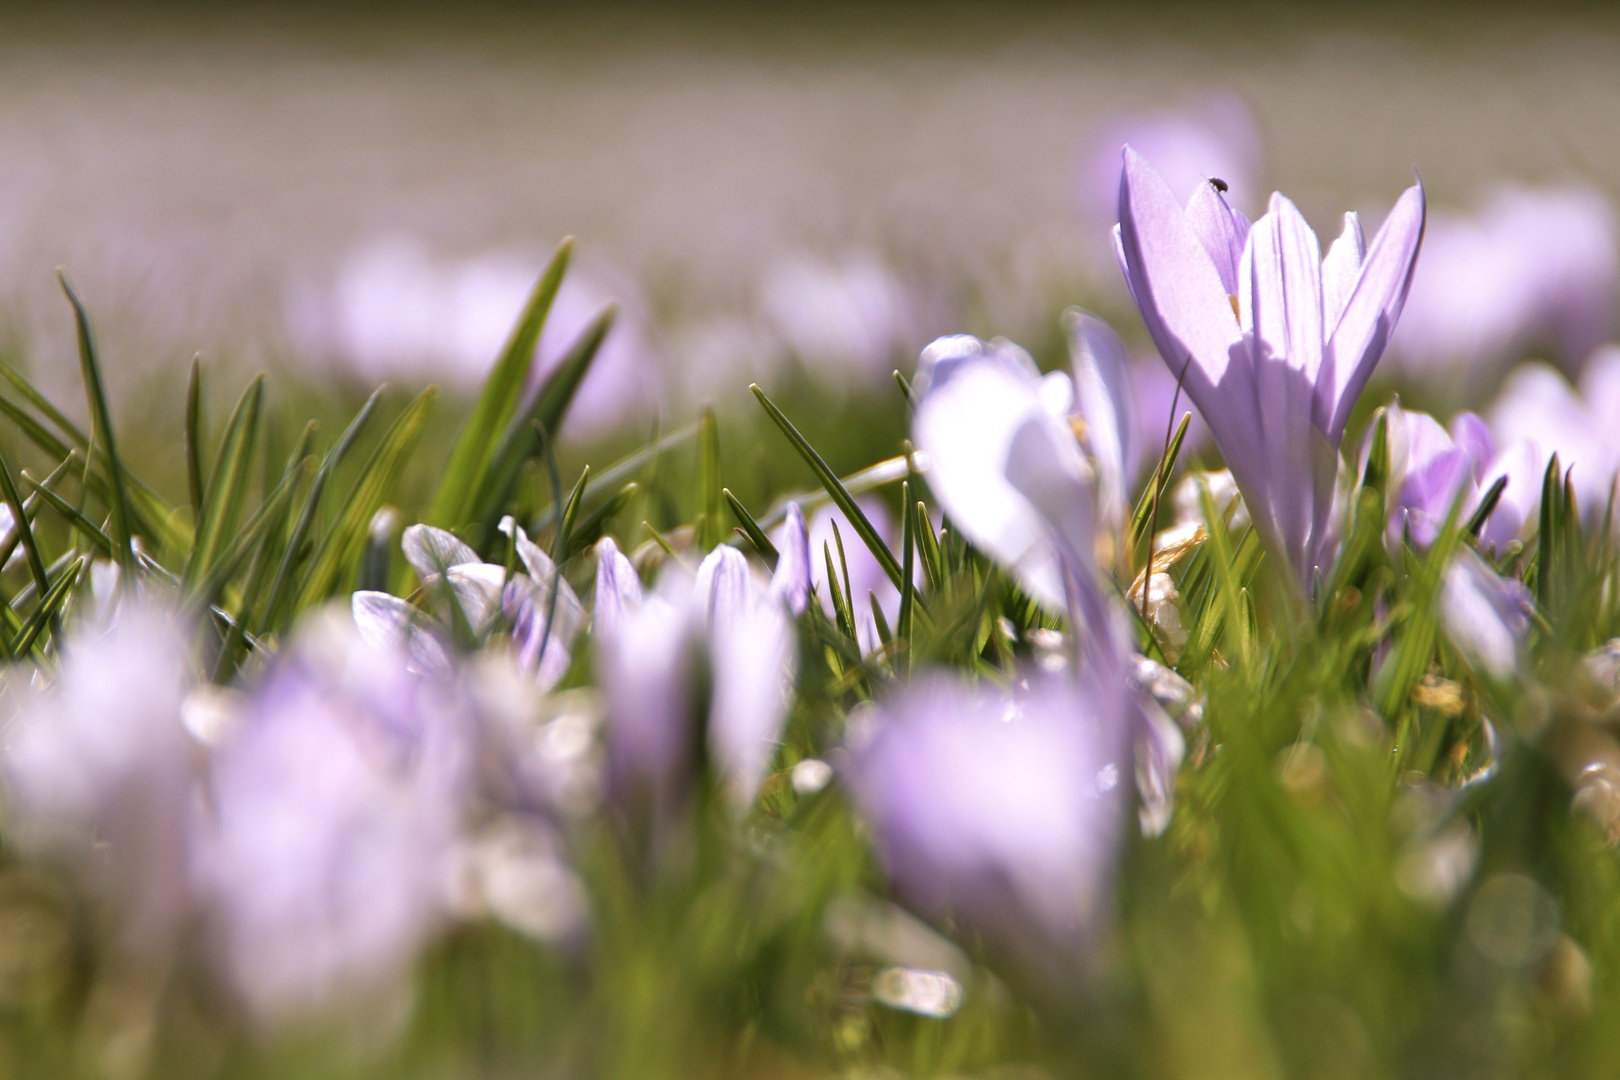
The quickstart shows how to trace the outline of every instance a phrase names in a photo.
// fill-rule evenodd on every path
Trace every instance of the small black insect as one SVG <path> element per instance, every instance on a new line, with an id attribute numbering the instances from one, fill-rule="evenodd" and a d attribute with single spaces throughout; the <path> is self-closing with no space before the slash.
<path id="1" fill-rule="evenodd" d="M 1224 194 L 1229 190 L 1228 184 L 1223 180 L 1219 178 L 1211 177 L 1208 182 L 1218 191 Z"/>

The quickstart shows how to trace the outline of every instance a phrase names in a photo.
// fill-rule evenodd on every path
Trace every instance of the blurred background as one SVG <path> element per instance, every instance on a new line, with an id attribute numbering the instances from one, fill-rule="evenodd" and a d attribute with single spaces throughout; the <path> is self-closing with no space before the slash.
<path id="1" fill-rule="evenodd" d="M 98 321 L 115 388 L 140 425 L 198 352 L 216 366 L 281 370 L 320 392 L 351 394 L 384 378 L 402 389 L 436 380 L 453 392 L 477 385 L 556 240 L 578 236 L 576 268 L 540 350 L 545 364 L 607 299 L 625 310 L 570 422 L 576 438 L 652 423 L 803 374 L 844 388 L 879 387 L 936 334 L 962 330 L 1013 337 L 1050 365 L 1063 354 L 1057 312 L 1075 302 L 1105 315 L 1135 347 L 1146 344 L 1122 286 L 1110 244 L 1119 144 L 1133 141 L 1184 194 L 1204 175 L 1224 178 L 1237 206 L 1257 216 L 1274 187 L 1292 195 L 1327 242 L 1345 209 L 1359 209 L 1370 233 L 1417 168 L 1430 193 L 1430 232 L 1386 378 L 1439 407 L 1484 403 L 1512 359 L 1536 354 L 1571 372 L 1613 329 L 1620 159 L 1620 15 L 1599 9 L 1474 5 L 1067 5 L 1028 3 L 800 7 L 595 5 L 584 11 L 476 3 L 433 8 L 306 5 L 46 5 L 0 10 L 0 343 L 65 401 L 78 401 L 72 323 L 51 271 L 66 266 Z"/>

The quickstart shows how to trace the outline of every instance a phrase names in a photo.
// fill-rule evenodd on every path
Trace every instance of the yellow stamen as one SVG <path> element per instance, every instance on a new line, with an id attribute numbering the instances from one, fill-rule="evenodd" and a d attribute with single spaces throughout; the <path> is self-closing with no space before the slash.
<path id="1" fill-rule="evenodd" d="M 1239 298 L 1235 295 L 1229 294 L 1228 298 L 1235 317 L 1241 322 L 1241 314 Z"/>

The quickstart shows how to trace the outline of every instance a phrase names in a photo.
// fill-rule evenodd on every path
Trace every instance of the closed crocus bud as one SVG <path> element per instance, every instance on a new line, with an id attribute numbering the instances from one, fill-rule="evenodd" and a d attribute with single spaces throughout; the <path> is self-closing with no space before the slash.
<path id="1" fill-rule="evenodd" d="M 858 807 L 872 826 L 878 850 L 895 888 L 914 905 L 931 915 L 960 919 L 1025 962 L 1069 972 L 1078 968 L 1081 948 L 1105 914 L 1125 794 L 1119 755 L 1125 744 L 1125 720 L 1110 703 L 1118 696 L 1096 693 L 1057 676 L 1011 693 L 938 675 L 916 683 L 884 710 L 884 723 L 866 746 L 857 749 L 849 778 Z"/>
<path id="2" fill-rule="evenodd" d="M 595 545 L 598 560 L 592 617 L 593 629 L 598 638 L 611 637 L 617 630 L 625 616 L 625 612 L 640 605 L 643 593 L 639 576 L 630 561 L 620 550 L 612 537 L 605 536 Z"/>
<path id="3" fill-rule="evenodd" d="M 595 640 L 597 677 L 608 709 L 608 787 L 610 795 L 620 806 L 650 798 L 654 806 L 669 808 L 685 794 L 694 768 L 693 708 L 695 639 L 689 610 L 691 586 L 682 567 L 668 567 L 658 589 L 636 603 L 626 603 L 606 628 L 598 627 Z"/>
<path id="4" fill-rule="evenodd" d="M 339 620 L 319 614 L 303 625 L 287 654 L 271 669 L 236 728 L 214 757 L 207 811 L 197 829 L 195 878 L 212 903 L 221 966 L 253 1016 L 266 1023 L 308 1016 L 356 992 L 389 991 L 403 983 L 422 943 L 449 910 L 448 879 L 471 781 L 473 758 L 469 717 L 452 682 L 413 675 L 402 652 L 370 647 Z"/>
<path id="5" fill-rule="evenodd" d="M 812 578 L 808 532 L 801 508 L 797 503 L 790 502 L 786 509 L 786 517 L 776 536 L 776 542 L 779 552 L 777 565 L 771 581 L 771 590 L 794 615 L 801 615 L 807 607 Z"/>
<path id="6" fill-rule="evenodd" d="M 108 904 L 121 943 L 136 953 L 160 953 L 171 943 L 185 909 L 186 824 L 192 801 L 194 747 L 182 725 L 182 703 L 192 678 L 181 629 L 171 613 L 132 599 L 113 608 L 106 623 L 85 623 L 73 631 L 54 681 L 24 667 L 7 672 L 6 739 L 0 761 L 10 818 L 9 837 L 27 853 L 65 860 Z"/>
<path id="7" fill-rule="evenodd" d="M 797 660 L 793 627 L 788 611 L 771 589 L 754 580 L 745 558 L 735 549 L 723 546 L 711 552 L 699 569 L 696 597 L 705 610 L 712 675 L 709 744 L 722 785 L 738 805 L 751 805 L 776 749 L 789 702 Z"/>

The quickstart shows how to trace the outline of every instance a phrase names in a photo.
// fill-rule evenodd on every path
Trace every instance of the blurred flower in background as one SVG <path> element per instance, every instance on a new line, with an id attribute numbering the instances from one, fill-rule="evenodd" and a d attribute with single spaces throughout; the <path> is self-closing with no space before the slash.
<path id="1" fill-rule="evenodd" d="M 871 253 L 854 253 L 838 260 L 821 260 L 802 255 L 786 256 L 768 271 L 760 288 L 760 308 L 791 353 L 817 374 L 831 379 L 854 378 L 874 381 L 886 378 L 902 358 L 916 351 L 914 319 L 905 287 L 897 274 Z"/>
<path id="2" fill-rule="evenodd" d="M 1600 348 L 1588 360 L 1577 389 L 1558 371 L 1545 364 L 1525 364 L 1510 375 L 1488 413 L 1489 425 L 1501 443 L 1523 442 L 1537 446 L 1542 470 L 1555 452 L 1563 470 L 1572 470 L 1572 481 L 1583 515 L 1602 515 L 1620 464 L 1620 445 L 1615 426 L 1620 419 L 1620 345 Z"/>
<path id="3" fill-rule="evenodd" d="M 509 253 L 492 253 L 461 260 L 438 258 L 421 242 L 398 236 L 359 247 L 343 261 L 329 290 L 307 289 L 294 293 L 288 314 L 292 336 L 309 355 L 324 358 L 369 382 L 401 378 L 445 383 L 464 391 L 478 386 L 507 340 L 545 261 Z M 577 434 L 597 434 L 652 411 L 662 400 L 663 362 L 652 346 L 632 288 L 617 279 L 611 289 L 597 283 L 613 276 L 575 268 L 566 277 L 554 301 L 537 348 L 534 379 L 542 378 L 553 369 L 586 326 L 608 303 L 618 303 L 619 313 L 569 412 L 569 430 Z"/>
<path id="4" fill-rule="evenodd" d="M 1262 152 L 1259 129 L 1252 114 L 1241 98 L 1228 91 L 1212 90 L 1198 95 L 1183 107 L 1121 115 L 1108 120 L 1086 142 L 1080 194 L 1083 211 L 1090 220 L 1111 225 L 1117 218 L 1119 187 L 1119 156 L 1122 147 L 1128 144 L 1154 163 L 1180 202 L 1185 203 L 1201 183 L 1213 177 L 1224 181 L 1239 203 L 1257 203 L 1260 192 Z"/>
<path id="5" fill-rule="evenodd" d="M 1615 292 L 1620 283 L 1615 214 L 1607 198 L 1587 186 L 1537 187 L 1502 185 L 1491 190 L 1474 214 L 1438 211 L 1431 216 L 1407 305 L 1390 347 L 1391 358 L 1413 375 L 1443 380 L 1463 371 L 1472 385 L 1489 385 L 1503 362 L 1530 346 L 1550 347 L 1566 370 L 1574 370 L 1589 351 L 1606 339 L 1613 327 Z"/>

